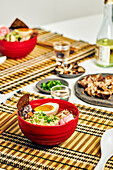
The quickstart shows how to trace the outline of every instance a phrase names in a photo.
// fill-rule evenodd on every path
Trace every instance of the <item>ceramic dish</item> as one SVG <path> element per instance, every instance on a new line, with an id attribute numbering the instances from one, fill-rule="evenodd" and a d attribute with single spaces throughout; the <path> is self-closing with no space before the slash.
<path id="1" fill-rule="evenodd" d="M 78 82 L 79 81 L 83 79 L 86 75 L 82 77 L 75 83 L 74 89 L 75 91 L 75 95 L 83 101 L 90 104 L 104 107 L 108 107 L 113 108 L 113 94 L 109 100 L 105 99 L 97 98 L 99 97 L 90 96 L 86 93 L 84 92 L 84 88 L 79 85 Z M 111 75 L 113 76 L 113 74 L 109 73 L 101 73 L 102 77 L 106 76 Z"/>
<path id="2" fill-rule="evenodd" d="M 48 79 L 44 79 L 40 81 L 36 84 L 36 89 L 43 93 L 50 94 L 52 92 L 44 90 L 41 88 L 41 84 L 43 83 L 47 83 L 49 81 L 54 81 L 58 80 L 62 82 L 64 86 L 65 85 L 68 86 L 69 85 L 68 82 L 62 79 L 60 79 L 54 78 L 56 79 L 49 78 L 51 79 L 47 78 Z"/>
<path id="3" fill-rule="evenodd" d="M 80 76 L 84 74 L 85 73 L 85 69 L 81 66 L 80 66 L 76 63 L 72 62 L 74 63 L 67 64 L 66 66 L 64 65 L 59 66 L 57 65 L 55 69 L 56 74 L 60 77 L 65 78 L 75 78 Z"/>
<path id="4" fill-rule="evenodd" d="M 78 77 L 84 74 L 86 72 L 82 73 L 74 74 L 71 75 L 67 74 L 58 74 L 60 73 L 55 70 L 56 74 L 60 77 L 64 78 L 68 78 L 69 79 Z M 85 71 L 85 69 L 83 70 Z"/>

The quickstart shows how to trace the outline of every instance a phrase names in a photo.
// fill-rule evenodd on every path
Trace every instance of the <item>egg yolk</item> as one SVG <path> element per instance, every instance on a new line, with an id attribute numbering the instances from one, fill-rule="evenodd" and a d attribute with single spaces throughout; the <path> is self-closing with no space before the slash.
<path id="1" fill-rule="evenodd" d="M 54 109 L 55 108 L 51 105 L 45 105 L 47 104 L 43 105 L 42 105 L 35 108 L 35 111 L 50 111 Z"/>

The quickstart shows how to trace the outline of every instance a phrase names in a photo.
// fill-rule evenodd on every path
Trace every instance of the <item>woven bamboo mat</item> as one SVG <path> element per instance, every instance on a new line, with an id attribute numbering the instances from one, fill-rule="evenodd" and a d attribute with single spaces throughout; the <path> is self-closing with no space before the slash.
<path id="1" fill-rule="evenodd" d="M 0 160 L 1 164 L 0 167 L 8 170 L 13 169 L 15 170 L 20 169 L 36 169 L 65 170 L 86 169 L 90 170 L 94 169 L 100 158 L 101 153 L 100 150 L 100 139 L 103 133 L 108 129 L 113 127 L 113 113 L 106 111 L 88 107 L 82 105 L 74 104 L 79 108 L 80 114 L 78 124 L 76 129 L 72 136 L 60 145 L 51 147 L 47 147 L 43 146 L 33 143 L 24 136 L 20 129 L 18 125 L 18 121 L 17 120 L 6 130 L 1 134 L 0 139 L 1 144 L 0 147 Z M 14 96 L 8 99 L 4 105 L 3 102 L 0 106 L 2 124 L 3 121 L 10 116 L 17 109 L 16 106 L 18 99 L 26 93 L 23 91 L 18 91 Z M 113 169 L 113 157 L 107 163 L 105 169 Z M 41 98 L 42 97 L 34 94 L 30 94 L 30 100 L 35 99 Z M 4 125 L 0 126 L 0 130 L 2 129 Z M 16 118 L 16 115 L 12 118 L 12 119 Z"/>
<path id="2" fill-rule="evenodd" d="M 46 76 L 50 74 L 55 74 L 51 71 L 53 71 L 56 65 L 53 49 L 51 47 L 43 46 L 37 44 L 32 52 L 24 58 L 20 60 L 21 59 L 16 60 L 8 59 L 1 65 L 0 66 L 0 94 L 5 94 L 20 88 L 34 82 L 38 80 L 41 75 Z M 85 60 L 83 59 L 88 59 L 94 56 L 95 48 L 95 46 L 82 41 L 78 41 L 65 37 L 62 35 L 56 33 L 52 33 L 41 29 L 37 29 L 38 31 L 38 38 L 37 42 L 41 41 L 44 42 L 48 43 L 52 43 L 55 41 L 65 40 L 70 42 L 72 47 L 75 48 L 74 53 L 69 55 L 69 62 L 77 61 L 79 62 Z"/>

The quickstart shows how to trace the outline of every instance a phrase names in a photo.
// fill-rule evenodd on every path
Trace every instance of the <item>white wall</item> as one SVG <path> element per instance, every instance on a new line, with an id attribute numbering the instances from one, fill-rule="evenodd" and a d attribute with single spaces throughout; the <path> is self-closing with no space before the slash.
<path id="1" fill-rule="evenodd" d="M 27 25 L 31 27 L 39 26 L 63 20 L 71 19 L 72 18 L 84 16 L 91 15 L 95 14 L 100 13 L 103 11 L 103 0 L 0 0 L 0 25 L 3 25 L 10 26 L 10 23 L 17 17 L 21 19 L 26 22 Z"/>

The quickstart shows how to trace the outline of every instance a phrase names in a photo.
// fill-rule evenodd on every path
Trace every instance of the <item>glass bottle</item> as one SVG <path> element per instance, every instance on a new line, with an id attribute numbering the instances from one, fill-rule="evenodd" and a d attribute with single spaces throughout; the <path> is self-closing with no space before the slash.
<path id="1" fill-rule="evenodd" d="M 98 66 L 105 67 L 109 67 L 113 66 L 113 0 L 104 0 L 104 15 L 103 22 L 97 37 L 96 44 L 97 46 L 96 51 L 96 55 L 95 60 L 96 58 L 96 63 Z"/>

